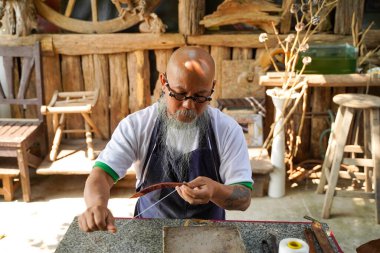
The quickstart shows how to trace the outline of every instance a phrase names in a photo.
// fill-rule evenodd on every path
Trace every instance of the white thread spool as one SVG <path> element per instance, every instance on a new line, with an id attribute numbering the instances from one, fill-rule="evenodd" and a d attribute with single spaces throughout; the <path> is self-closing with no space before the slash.
<path id="1" fill-rule="evenodd" d="M 300 239 L 296 238 L 286 238 L 282 240 L 281 240 L 279 244 L 279 253 L 309 253 L 309 248 L 308 244 L 304 241 Z"/>

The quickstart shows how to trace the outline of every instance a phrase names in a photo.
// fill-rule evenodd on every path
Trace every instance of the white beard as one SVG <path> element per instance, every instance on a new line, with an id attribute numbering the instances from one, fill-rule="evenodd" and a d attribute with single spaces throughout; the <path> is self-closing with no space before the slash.
<path id="1" fill-rule="evenodd" d="M 194 111 L 189 110 L 176 112 L 174 115 L 168 117 L 167 112 L 167 107 L 164 98 L 159 99 L 159 119 L 161 122 L 161 126 L 158 132 L 159 136 L 164 143 L 160 143 L 162 150 L 161 156 L 163 169 L 167 175 L 170 171 L 170 164 L 172 169 L 172 173 L 176 176 L 179 182 L 188 181 L 188 174 L 190 166 L 190 155 L 192 151 L 198 148 L 200 140 L 207 134 L 209 125 L 208 114 L 204 113 L 197 117 Z M 180 114 L 185 115 L 187 114 L 190 117 L 195 117 L 190 123 L 178 121 L 176 117 Z"/>

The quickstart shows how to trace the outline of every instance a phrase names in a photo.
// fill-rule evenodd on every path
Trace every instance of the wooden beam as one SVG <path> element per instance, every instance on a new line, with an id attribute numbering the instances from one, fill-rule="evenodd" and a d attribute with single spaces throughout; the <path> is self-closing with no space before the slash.
<path id="1" fill-rule="evenodd" d="M 183 36 L 178 34 L 153 34 L 124 34 L 125 36 L 117 34 L 97 35 L 73 35 L 57 36 L 53 35 L 53 43 L 55 52 L 61 54 L 75 55 L 96 54 L 107 54 L 133 51 L 137 50 L 158 49 L 168 49 L 185 45 L 185 41 Z"/>
<path id="2" fill-rule="evenodd" d="M 185 38 L 180 34 L 154 34 L 146 33 L 142 34 L 138 33 L 122 34 L 51 34 L 45 35 L 45 34 L 20 37 L 5 35 L 0 35 L 0 45 L 29 45 L 34 44 L 35 41 L 41 41 L 42 50 L 45 54 L 46 51 L 51 53 L 51 42 L 53 45 L 54 54 L 76 55 L 97 54 L 108 54 L 126 52 L 138 50 L 170 49 L 183 46 L 185 45 Z"/>
<path id="3" fill-rule="evenodd" d="M 202 35 L 190 35 L 185 38 L 180 34 L 169 33 L 161 34 L 118 33 L 116 34 L 44 34 L 19 37 L 8 35 L 0 35 L 0 45 L 31 45 L 40 40 L 42 49 L 44 55 L 61 54 L 73 55 L 102 54 L 128 52 L 136 50 L 144 50 L 171 49 L 183 46 L 187 44 L 196 45 L 232 47 L 251 48 L 264 48 L 264 44 L 258 41 L 259 34 L 224 34 Z M 331 42 L 352 43 L 352 37 L 343 35 L 331 34 L 314 34 L 310 41 Z M 369 31 L 366 36 L 365 41 L 368 48 L 376 48 L 380 39 L 380 29 Z M 269 47 L 276 47 L 278 43 L 274 35 L 269 35 L 268 44 Z M 280 35 L 280 39 L 285 39 L 287 35 Z"/>

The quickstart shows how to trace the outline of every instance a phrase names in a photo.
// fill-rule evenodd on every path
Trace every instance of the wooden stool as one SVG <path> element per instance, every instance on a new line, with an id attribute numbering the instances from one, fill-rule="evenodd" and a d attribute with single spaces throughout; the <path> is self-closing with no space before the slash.
<path id="1" fill-rule="evenodd" d="M 334 196 L 369 198 L 375 198 L 375 203 L 376 221 L 380 225 L 380 118 L 380 97 L 362 94 L 341 94 L 334 96 L 333 101 L 339 105 L 337 115 L 330 138 L 324 161 L 322 167 L 322 175 L 317 189 L 317 193 L 323 193 L 325 184 L 328 183 L 322 213 L 322 218 L 329 218 L 333 199 Z M 335 189 L 338 181 L 338 176 L 345 174 L 339 171 L 342 163 L 347 165 L 360 166 L 364 167 L 364 172 L 360 174 L 365 181 L 366 185 L 365 191 L 340 191 Z M 362 110 L 364 121 L 364 146 L 354 145 L 347 145 L 347 141 L 350 130 L 355 130 L 355 126 L 352 126 L 354 114 Z M 342 158 L 345 152 L 364 154 L 363 158 Z M 373 180 L 372 182 L 370 171 L 369 167 L 373 167 Z M 359 177 L 360 173 L 352 173 Z M 374 192 L 372 189 L 372 184 L 374 184 Z"/>
<path id="2" fill-rule="evenodd" d="M 98 90 L 94 91 L 63 92 L 55 91 L 49 105 L 41 107 L 41 113 L 45 115 L 52 114 L 53 124 L 53 128 L 55 133 L 52 146 L 50 153 L 50 160 L 55 161 L 57 157 L 59 147 L 63 133 L 85 133 L 87 148 L 87 157 L 90 159 L 94 159 L 94 152 L 92 140 L 92 131 L 99 135 L 103 139 L 105 139 L 104 135 L 99 130 L 91 118 L 92 109 L 96 104 L 98 96 Z M 76 129 L 64 130 L 65 124 L 65 114 L 75 114 L 79 114 L 83 117 L 85 124 L 85 129 Z"/>
<path id="3" fill-rule="evenodd" d="M 269 156 L 267 150 L 262 148 L 248 148 L 249 157 L 252 171 L 252 176 L 254 180 L 253 188 L 252 197 L 262 197 L 266 195 L 269 182 L 270 178 L 270 174 L 274 169 Z"/>
<path id="4" fill-rule="evenodd" d="M 3 195 L 5 201 L 12 201 L 14 196 L 14 193 L 18 186 L 20 185 L 19 181 L 15 183 L 14 179 L 19 178 L 20 172 L 18 168 L 17 160 L 12 162 L 10 158 L 2 158 L 0 165 L 0 182 L 2 182 L 2 186 L 0 188 L 0 195 Z"/>

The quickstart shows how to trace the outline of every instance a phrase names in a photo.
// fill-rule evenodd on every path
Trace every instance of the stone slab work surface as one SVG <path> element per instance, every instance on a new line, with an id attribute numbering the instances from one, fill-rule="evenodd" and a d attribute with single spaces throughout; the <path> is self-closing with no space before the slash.
<path id="1" fill-rule="evenodd" d="M 81 232 L 78 226 L 77 217 L 75 217 L 61 242 L 56 250 L 56 253 L 83 252 L 98 252 L 102 253 L 109 252 L 155 252 L 163 252 L 163 236 L 165 227 L 184 227 L 191 226 L 232 227 L 237 228 L 243 241 L 246 252 L 262 252 L 263 247 L 267 245 L 272 246 L 275 238 L 277 248 L 279 242 L 285 238 L 298 238 L 306 241 L 304 234 L 304 230 L 311 227 L 311 222 L 305 222 L 243 221 L 216 221 L 194 220 L 166 219 L 137 219 L 117 218 L 115 223 L 118 230 L 116 234 L 100 231 L 89 233 Z M 328 232 L 328 239 L 335 252 L 342 252 L 332 233 Z M 329 231 L 327 224 L 323 224 L 323 231 Z M 318 243 L 315 241 L 317 252 L 321 252 Z"/>

